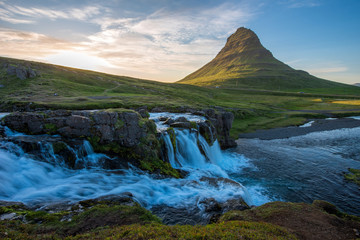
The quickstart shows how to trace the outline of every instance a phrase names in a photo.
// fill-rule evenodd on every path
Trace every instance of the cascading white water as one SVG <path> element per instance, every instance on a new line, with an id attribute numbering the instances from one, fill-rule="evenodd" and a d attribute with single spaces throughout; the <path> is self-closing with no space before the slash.
<path id="1" fill-rule="evenodd" d="M 75 170 L 64 167 L 58 164 L 53 165 L 54 161 L 42 162 L 36 160 L 22 151 L 17 145 L 9 142 L 0 142 L 0 200 L 13 201 L 19 201 L 29 204 L 47 204 L 57 202 L 71 202 L 98 197 L 111 194 L 119 194 L 130 191 L 142 205 L 148 208 L 162 204 L 173 207 L 195 206 L 201 199 L 214 198 L 219 202 L 223 202 L 229 199 L 242 197 L 251 204 L 244 188 L 240 185 L 224 182 L 217 184 L 212 184 L 202 179 L 204 177 L 228 177 L 228 163 L 232 161 L 236 170 L 236 164 L 241 165 L 241 155 L 237 159 L 222 153 L 217 142 L 210 147 L 201 136 L 194 131 L 175 129 L 177 147 L 175 152 L 168 135 L 164 135 L 169 159 L 172 166 L 188 171 L 189 175 L 184 179 L 169 178 L 165 179 L 159 179 L 136 168 L 115 171 L 99 168 L 99 160 L 105 155 L 94 153 L 90 143 L 86 141 L 80 147 L 86 152 L 85 156 L 78 155 L 76 162 L 86 161 L 90 167 Z M 14 136 L 18 134 L 9 130 L 8 132 Z M 50 152 L 51 157 L 58 157 Z M 198 148 L 202 146 L 203 152 Z M 78 148 L 73 151 L 80 151 Z"/>

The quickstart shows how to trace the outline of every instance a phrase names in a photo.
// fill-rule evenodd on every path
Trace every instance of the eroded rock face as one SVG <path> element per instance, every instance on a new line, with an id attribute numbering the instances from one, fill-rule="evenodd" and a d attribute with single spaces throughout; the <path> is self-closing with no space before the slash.
<path id="1" fill-rule="evenodd" d="M 61 139 L 68 143 L 74 139 L 87 140 L 90 142 L 96 152 L 100 152 L 115 156 L 125 160 L 134 160 L 134 164 L 144 159 L 158 159 L 160 154 L 160 145 L 156 137 L 156 126 L 152 121 L 146 118 L 142 118 L 137 112 L 130 110 L 123 110 L 78 111 L 71 111 L 61 110 L 45 112 L 16 112 L 6 116 L 3 120 L 4 125 L 13 130 L 31 135 L 39 135 L 43 134 L 60 135 Z"/>
<path id="2" fill-rule="evenodd" d="M 230 132 L 234 118 L 234 117 L 233 113 L 222 110 L 206 109 L 204 112 L 209 121 L 215 129 L 216 130 L 217 138 L 222 149 L 230 148 L 236 146 L 236 142 L 230 137 Z M 205 131 L 203 132 L 209 131 L 204 127 L 199 131 Z M 212 129 L 211 132 L 213 131 Z"/>

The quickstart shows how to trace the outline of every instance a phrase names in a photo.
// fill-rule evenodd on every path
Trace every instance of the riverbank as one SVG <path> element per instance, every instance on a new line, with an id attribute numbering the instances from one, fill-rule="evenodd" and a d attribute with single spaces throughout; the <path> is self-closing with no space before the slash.
<path id="1" fill-rule="evenodd" d="M 265 130 L 258 130 L 254 132 L 250 133 L 244 133 L 239 135 L 239 138 L 245 138 L 249 139 L 254 138 L 265 140 L 281 139 L 293 137 L 298 136 L 305 135 L 309 133 L 334 130 L 344 128 L 351 128 L 360 127 L 360 118 L 356 119 L 357 118 L 341 118 L 337 119 L 329 118 L 327 119 L 319 119 L 313 120 L 309 119 L 307 124 L 299 127 L 298 126 L 284 127 Z"/>

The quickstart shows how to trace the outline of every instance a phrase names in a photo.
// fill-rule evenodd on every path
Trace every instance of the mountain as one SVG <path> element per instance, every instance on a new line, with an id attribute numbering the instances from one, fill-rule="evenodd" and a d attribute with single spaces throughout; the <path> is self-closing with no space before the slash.
<path id="1" fill-rule="evenodd" d="M 304 90 L 308 88 L 318 88 L 351 87 L 348 85 L 334 82 L 318 78 L 300 70 L 296 70 L 276 59 L 271 52 L 262 45 L 257 35 L 252 30 L 241 27 L 227 39 L 227 43 L 214 59 L 198 70 L 192 73 L 178 82 L 181 83 L 204 86 L 215 86 L 230 87 L 249 88 L 275 90 Z"/>

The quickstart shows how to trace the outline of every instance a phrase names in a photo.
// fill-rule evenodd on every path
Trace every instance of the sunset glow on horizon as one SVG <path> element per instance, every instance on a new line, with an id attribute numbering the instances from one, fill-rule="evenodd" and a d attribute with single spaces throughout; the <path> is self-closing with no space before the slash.
<path id="1" fill-rule="evenodd" d="M 360 69 L 357 65 L 360 61 L 360 17 L 357 12 L 360 8 L 360 1 L 352 0 L 345 1 L 335 0 L 259 0 L 245 1 L 241 0 L 169 1 L 116 0 L 100 2 L 92 0 L 70 1 L 50 1 L 0 0 L 0 56 L 39 61 L 66 66 L 160 81 L 173 82 L 181 79 L 213 59 L 225 44 L 227 38 L 240 27 L 244 26 L 253 30 L 259 37 L 264 47 L 270 50 L 276 58 L 296 69 L 301 69 L 321 78 L 352 84 L 360 82 Z"/>

